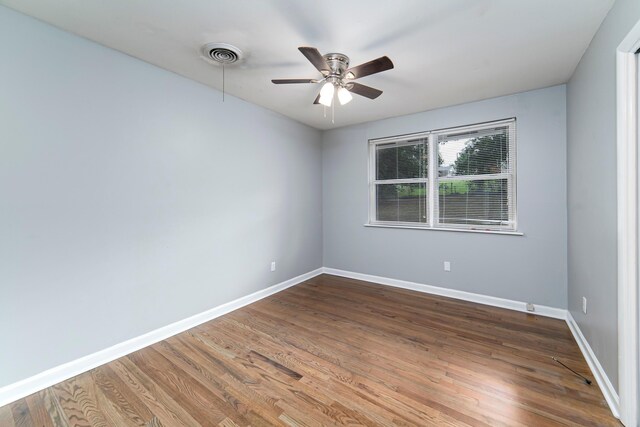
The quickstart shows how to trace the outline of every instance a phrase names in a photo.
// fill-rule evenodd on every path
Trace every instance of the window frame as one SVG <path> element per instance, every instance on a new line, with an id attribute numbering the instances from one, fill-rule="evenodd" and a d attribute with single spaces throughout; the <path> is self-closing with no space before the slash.
<path id="1" fill-rule="evenodd" d="M 382 227 L 461 231 L 523 235 L 518 231 L 517 210 L 517 137 L 516 118 L 509 118 L 500 120 L 394 136 L 388 137 L 369 139 L 368 143 L 369 155 L 368 177 L 369 195 L 369 214 L 367 226 Z M 495 128 L 506 127 L 509 135 L 509 145 L 510 171 L 493 174 L 451 176 L 447 177 L 439 177 L 438 167 L 431 167 L 437 164 L 439 150 L 438 137 L 442 135 L 452 135 Z M 461 180 L 487 180 L 490 179 L 507 179 L 508 220 L 507 224 L 491 225 L 459 224 L 440 222 L 439 207 L 439 187 L 441 182 L 449 182 Z M 382 221 L 376 220 L 377 186 L 381 184 L 409 184 L 412 183 L 426 183 L 426 200 L 428 216 L 426 223 L 395 221 Z M 396 147 L 404 145 L 415 145 L 410 141 L 426 139 L 429 158 L 427 178 L 418 178 L 383 180 L 377 180 L 376 157 L 378 146 L 394 143 Z"/>

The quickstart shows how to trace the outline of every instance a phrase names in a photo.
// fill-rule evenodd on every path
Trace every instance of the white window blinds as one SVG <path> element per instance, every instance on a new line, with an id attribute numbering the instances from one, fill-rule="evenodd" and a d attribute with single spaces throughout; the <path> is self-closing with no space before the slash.
<path id="1" fill-rule="evenodd" d="M 485 124 L 427 132 L 415 135 L 370 141 L 370 199 L 370 223 L 389 224 L 411 224 L 426 227 L 459 228 L 516 231 L 515 158 L 515 119 Z M 437 162 L 437 168 L 430 170 L 429 166 Z"/>
<path id="2" fill-rule="evenodd" d="M 427 208 L 428 160 L 429 156 L 427 139 L 423 138 L 383 144 L 378 145 L 375 151 L 375 179 L 376 221 L 427 223 Z"/>
<path id="3" fill-rule="evenodd" d="M 513 143 L 515 139 L 512 126 L 506 124 L 500 126 L 468 130 L 462 132 L 440 133 L 437 137 L 437 147 L 439 159 L 438 178 L 438 213 L 437 224 L 442 225 L 462 225 L 495 227 L 512 229 L 515 216 L 514 205 L 513 182 L 515 161 Z"/>

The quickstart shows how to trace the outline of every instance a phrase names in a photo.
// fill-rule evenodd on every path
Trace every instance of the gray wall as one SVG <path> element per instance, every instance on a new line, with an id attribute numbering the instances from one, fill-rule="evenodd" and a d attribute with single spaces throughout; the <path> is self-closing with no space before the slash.
<path id="1" fill-rule="evenodd" d="M 616 48 L 640 17 L 640 0 L 617 0 L 595 36 L 568 84 L 567 95 L 567 124 L 568 242 L 568 307 L 613 384 L 616 388 L 618 381 L 617 360 L 617 263 L 616 158 Z M 588 298 L 588 315 L 581 314 L 582 295 Z"/>
<path id="2" fill-rule="evenodd" d="M 323 134 L 323 249 L 325 266 L 449 288 L 562 308 L 566 308 L 567 290 L 566 249 L 566 144 L 565 85 L 534 91 L 327 131 Z M 368 139 L 501 119 L 517 117 L 517 202 L 520 236 L 425 230 L 363 227 L 368 217 Z M 442 265 L 444 260 L 451 261 L 451 272 L 445 273 Z"/>
<path id="3" fill-rule="evenodd" d="M 0 387 L 322 266 L 320 132 L 269 111 L 228 96 L 223 104 L 220 92 L 0 7 L 0 272 Z M 277 260 L 278 271 L 270 273 L 270 260 Z"/>

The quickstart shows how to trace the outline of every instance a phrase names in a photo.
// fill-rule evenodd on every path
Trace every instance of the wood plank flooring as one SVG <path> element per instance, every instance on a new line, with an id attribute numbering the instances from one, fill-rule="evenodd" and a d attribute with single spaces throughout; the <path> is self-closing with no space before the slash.
<path id="1" fill-rule="evenodd" d="M 317 426 L 321 425 L 478 426 L 620 426 L 619 422 L 612 416 L 595 382 L 590 387 L 551 359 L 553 355 L 586 377 L 593 378 L 568 328 L 563 321 L 331 276 L 323 275 L 6 406 L 0 408 L 0 426 L 261 426 L 274 425 Z"/>

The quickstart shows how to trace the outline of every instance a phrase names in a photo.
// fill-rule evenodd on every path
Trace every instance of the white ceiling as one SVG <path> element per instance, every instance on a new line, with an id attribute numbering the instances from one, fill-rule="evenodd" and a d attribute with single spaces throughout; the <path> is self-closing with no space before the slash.
<path id="1" fill-rule="evenodd" d="M 0 0 L 3 4 L 56 26 L 218 89 L 222 87 L 221 68 L 200 58 L 200 47 L 207 42 L 226 42 L 241 48 L 247 56 L 242 63 L 226 68 L 226 92 L 320 129 L 327 129 L 565 83 L 569 78 L 614 0 L 352 0 L 348 1 L 274 0 L 107 0 Z M 298 50 L 297 46 L 314 46 L 323 53 L 340 52 L 350 56 L 353 66 L 387 54 L 395 64 L 395 69 L 363 78 L 359 82 L 385 91 L 376 101 L 354 95 L 354 101 L 345 106 L 336 106 L 334 124 L 323 116 L 323 107 L 312 103 L 319 89 L 318 85 L 272 85 L 271 78 L 315 78 L 320 75 Z"/>

